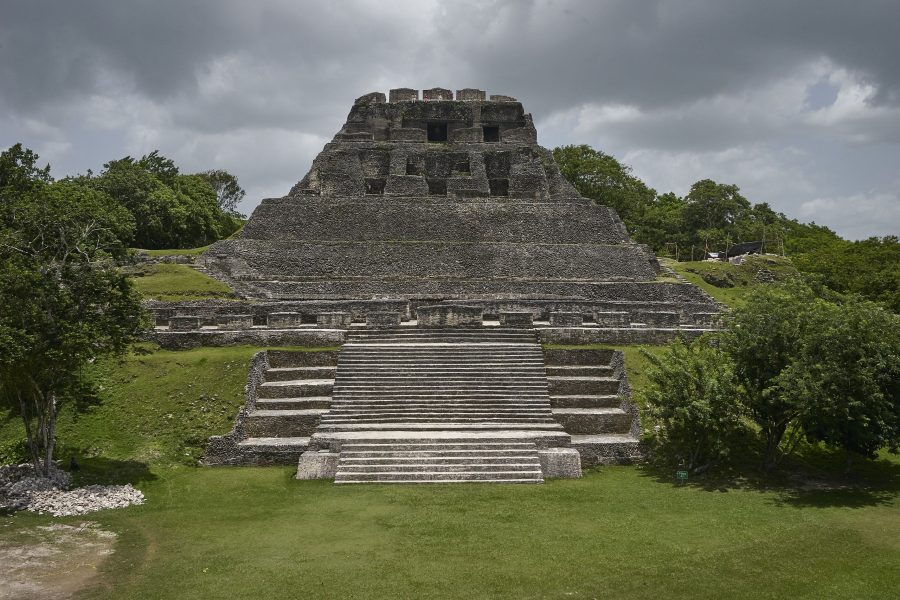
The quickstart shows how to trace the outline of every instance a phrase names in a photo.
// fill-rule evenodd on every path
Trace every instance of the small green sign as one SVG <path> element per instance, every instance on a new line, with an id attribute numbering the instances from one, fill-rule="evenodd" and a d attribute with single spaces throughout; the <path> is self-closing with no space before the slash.
<path id="1" fill-rule="evenodd" d="M 676 471 L 676 478 L 679 482 L 683 482 L 687 480 L 688 478 L 688 472 L 683 470 L 678 470 L 680 471 Z"/>

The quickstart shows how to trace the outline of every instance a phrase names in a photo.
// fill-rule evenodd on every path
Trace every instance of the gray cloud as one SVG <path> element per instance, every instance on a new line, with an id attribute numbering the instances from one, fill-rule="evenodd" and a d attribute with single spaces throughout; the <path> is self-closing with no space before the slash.
<path id="1" fill-rule="evenodd" d="M 159 149 L 188 169 L 225 168 L 237 174 L 249 193 L 244 209 L 249 211 L 262 196 L 282 194 L 303 175 L 323 143 L 339 128 L 353 98 L 367 92 L 395 87 L 476 87 L 519 97 L 535 115 L 543 144 L 589 143 L 633 164 L 636 174 L 658 189 L 684 193 L 691 182 L 708 176 L 739 184 L 753 201 L 767 201 L 787 214 L 824 223 L 851 237 L 900 232 L 896 173 L 900 171 L 900 39 L 894 32 L 900 19 L 900 3 L 887 0 L 850 3 L 840 0 L 745 2 L 720 0 L 664 1 L 390 1 L 350 0 L 339 2 L 171 0 L 70 1 L 0 0 L 0 146 L 22 141 L 53 162 L 56 175 L 93 168 L 114 157 Z"/>

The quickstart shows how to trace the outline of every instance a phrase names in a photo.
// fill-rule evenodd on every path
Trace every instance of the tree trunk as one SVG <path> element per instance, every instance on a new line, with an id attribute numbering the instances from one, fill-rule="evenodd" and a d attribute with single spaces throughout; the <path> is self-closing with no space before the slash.
<path id="1" fill-rule="evenodd" d="M 777 457 L 778 448 L 785 431 L 787 425 L 777 425 L 764 429 L 766 440 L 766 449 L 764 459 L 763 468 L 764 472 L 768 473 L 772 471 L 778 462 Z"/>
<path id="2" fill-rule="evenodd" d="M 40 454 L 37 441 L 35 438 L 35 434 L 32 428 L 31 417 L 28 407 L 28 403 L 23 397 L 20 391 L 16 393 L 19 401 L 22 417 L 26 434 L 26 440 L 34 469 L 36 474 L 40 472 Z"/>

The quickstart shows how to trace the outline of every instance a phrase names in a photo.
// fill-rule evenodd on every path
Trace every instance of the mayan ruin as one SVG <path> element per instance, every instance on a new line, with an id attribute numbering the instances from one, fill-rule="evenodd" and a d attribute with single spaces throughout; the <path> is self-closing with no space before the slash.
<path id="1" fill-rule="evenodd" d="M 340 352 L 317 355 L 270 350 L 254 358 L 246 404 L 231 434 L 210 440 L 206 464 L 300 464 L 297 477 L 334 477 L 337 482 L 482 481 L 537 482 L 548 476 L 578 477 L 586 466 L 630 462 L 640 456 L 637 410 L 630 404 L 621 351 L 542 350 L 542 343 L 662 343 L 679 333 L 691 337 L 713 328 L 719 310 L 714 300 L 687 282 L 657 281 L 660 268 L 651 251 L 633 242 L 615 211 L 581 197 L 562 176 L 549 151 L 539 146 L 532 118 L 517 99 L 478 90 L 424 89 L 365 94 L 354 102 L 345 124 L 313 162 L 311 170 L 283 197 L 262 201 L 238 237 L 216 243 L 197 260 L 203 271 L 228 283 L 245 298 L 241 303 L 158 308 L 157 340 L 172 347 L 245 339 L 278 342 L 328 340 L 342 344 Z"/>

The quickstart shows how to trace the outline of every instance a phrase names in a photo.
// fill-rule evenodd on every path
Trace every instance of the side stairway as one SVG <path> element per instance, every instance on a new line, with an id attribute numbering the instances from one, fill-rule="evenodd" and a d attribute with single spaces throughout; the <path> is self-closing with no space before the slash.
<path id="1" fill-rule="evenodd" d="M 403 327 L 383 330 L 351 331 L 339 357 L 330 410 L 322 416 L 310 447 L 339 452 L 335 483 L 385 482 L 390 483 L 483 481 L 514 482 L 543 482 L 540 453 L 548 448 L 568 445 L 569 438 L 551 411 L 542 352 L 533 330 L 489 328 L 463 328 L 431 329 Z"/>
<path id="2" fill-rule="evenodd" d="M 642 458 L 642 450 L 638 439 L 639 427 L 637 411 L 629 400 L 630 394 L 624 368 L 624 357 L 621 351 L 609 349 L 549 349 L 544 351 L 551 408 L 555 418 L 571 436 L 571 445 L 579 451 L 583 467 L 611 464 L 624 464 L 633 462 Z"/>
<path id="3" fill-rule="evenodd" d="M 245 391 L 246 401 L 238 416 L 233 430 L 228 435 L 211 437 L 203 461 L 207 464 L 266 465 L 275 464 L 296 464 L 301 454 L 308 449 L 310 438 L 320 419 L 330 406 L 338 355 L 338 351 L 303 351 L 269 350 L 257 353 L 252 360 Z"/>

